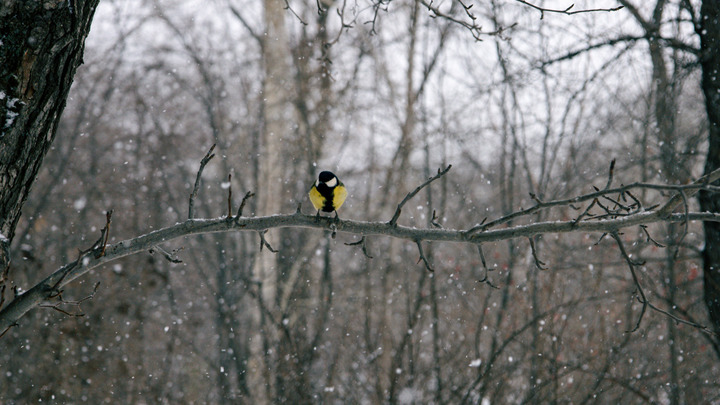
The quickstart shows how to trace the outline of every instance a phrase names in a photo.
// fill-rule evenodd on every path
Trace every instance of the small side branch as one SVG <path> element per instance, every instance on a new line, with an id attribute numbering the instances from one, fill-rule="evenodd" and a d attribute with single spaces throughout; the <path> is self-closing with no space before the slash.
<path id="1" fill-rule="evenodd" d="M 594 192 L 571 198 L 541 202 L 534 197 L 536 204 L 529 208 L 519 210 L 497 219 L 479 224 L 465 231 L 467 236 L 471 236 L 502 224 L 508 223 L 518 218 L 530 215 L 541 210 L 561 206 L 569 206 L 574 208 L 573 204 L 592 200 L 592 204 L 604 210 L 605 214 L 591 217 L 595 219 L 605 219 L 622 216 L 629 216 L 634 214 L 653 213 L 663 220 L 669 219 L 672 215 L 674 209 L 701 190 L 712 192 L 720 192 L 720 187 L 712 186 L 711 183 L 720 179 L 720 168 L 689 184 L 683 185 L 663 185 L 639 182 L 601 190 L 595 187 Z M 661 206 L 644 207 L 630 192 L 631 189 L 644 189 L 675 192 L 676 194 Z M 599 198 L 607 199 L 606 195 L 617 194 L 629 196 L 634 202 L 627 207 L 630 211 L 622 212 L 605 207 L 600 203 Z M 580 225 L 579 220 L 589 215 L 590 206 L 573 224 Z M 620 202 L 611 198 L 612 203 Z"/>
<path id="2" fill-rule="evenodd" d="M 69 316 L 76 317 L 82 317 L 86 314 L 82 311 L 81 304 L 84 302 L 93 299 L 101 282 L 97 282 L 94 287 L 93 292 L 89 295 L 79 300 L 73 301 L 67 301 L 63 299 L 62 294 L 58 294 L 57 296 L 59 300 L 57 303 L 51 304 L 42 304 L 38 307 L 46 308 L 50 308 Z M 78 312 L 69 312 L 60 307 L 63 305 L 68 305 L 75 306 Z"/>
<path id="3" fill-rule="evenodd" d="M 288 0 L 285 0 L 285 5 L 284 9 L 287 10 L 289 10 L 298 20 L 301 24 L 306 26 L 309 24 L 303 20 L 291 7 Z"/>
<path id="4" fill-rule="evenodd" d="M 188 219 L 193 219 L 194 215 L 194 202 L 199 190 L 201 176 L 204 169 L 208 162 L 216 155 L 212 153 L 217 144 L 213 144 L 201 161 L 196 177 L 193 190 L 190 196 L 189 201 Z"/>
<path id="5" fill-rule="evenodd" d="M 626 261 L 629 267 L 637 292 L 639 295 L 638 300 L 642 305 L 641 312 L 635 326 L 632 330 L 625 331 L 631 333 L 632 333 L 638 330 L 648 306 L 648 301 L 639 280 L 635 270 L 637 263 L 632 260 L 626 250 L 622 241 L 617 232 L 611 232 L 610 234 L 616 242 L 620 250 L 623 257 Z"/>
<path id="6" fill-rule="evenodd" d="M 248 191 L 245 196 L 244 196 L 238 209 L 237 214 L 234 221 L 238 222 L 240 218 L 241 218 L 243 214 L 243 210 L 248 200 L 256 194 L 252 193 L 254 192 Z"/>
<path id="7" fill-rule="evenodd" d="M 543 270 L 547 270 L 546 263 L 545 263 L 539 259 L 536 248 L 534 240 L 534 236 L 533 238 L 532 236 L 528 238 L 535 264 L 538 269 Z"/>
<path id="8" fill-rule="evenodd" d="M 0 338 L 1 338 L 8 332 L 9 332 L 12 327 L 18 326 L 18 323 L 16 322 L 14 322 L 10 324 L 5 330 L 0 333 Z"/>
<path id="9" fill-rule="evenodd" d="M 101 233 L 102 244 L 101 249 L 96 255 L 96 259 L 97 258 L 104 256 L 106 250 L 107 244 L 109 237 L 109 230 L 111 222 L 113 211 L 111 208 L 110 210 L 106 212 L 106 224 Z"/>
<path id="10" fill-rule="evenodd" d="M 273 248 L 268 242 L 265 238 L 265 234 L 267 233 L 267 229 L 259 231 L 258 232 L 258 233 L 260 237 L 260 251 L 262 251 L 263 247 L 266 247 L 269 251 L 273 253 L 277 253 L 278 251 Z"/>
<path id="11" fill-rule="evenodd" d="M 640 225 L 640 227 L 644 232 L 646 236 L 646 241 L 653 244 L 657 247 L 661 248 L 665 248 L 666 246 L 658 242 L 654 239 L 650 235 L 646 225 Z"/>
<path id="12" fill-rule="evenodd" d="M 89 248 L 84 250 L 78 249 L 78 257 L 75 262 L 63 268 L 61 277 L 50 287 L 50 294 L 49 298 L 53 298 L 61 294 L 60 286 L 64 283 L 66 277 L 74 270 L 80 266 L 83 266 L 90 261 L 90 257 L 94 256 L 94 259 L 99 259 L 105 256 L 107 246 L 109 229 L 113 212 L 112 209 L 106 212 L 106 226 L 101 231 L 100 238 Z M 92 251 L 96 254 L 91 255 Z"/>
<path id="13" fill-rule="evenodd" d="M 452 165 L 449 165 L 443 170 L 438 169 L 438 173 L 434 176 L 430 178 L 414 190 L 407 194 L 405 198 L 398 205 L 394 214 L 388 224 L 392 226 L 396 225 L 402 209 L 404 205 L 420 191 L 434 181 L 438 179 L 443 176 L 451 169 Z"/>
<path id="14" fill-rule="evenodd" d="M 482 265 L 484 270 L 484 275 L 482 279 L 478 280 L 478 282 L 487 284 L 488 285 L 493 288 L 498 289 L 500 289 L 498 287 L 494 285 L 490 282 L 488 277 L 490 269 L 488 268 L 484 253 L 482 248 L 482 244 L 477 244 L 478 252 L 480 256 Z"/>
<path id="15" fill-rule="evenodd" d="M 436 221 L 439 219 L 437 215 L 436 214 L 436 210 L 433 210 L 433 212 L 432 217 L 430 222 L 434 227 L 442 229 L 444 227 Z"/>
<path id="16" fill-rule="evenodd" d="M 370 259 L 374 258 L 368 253 L 366 242 L 366 237 L 362 236 L 360 240 L 356 242 L 349 243 L 345 243 L 346 246 L 356 246 L 360 245 L 363 253 L 366 258 Z"/>
<path id="17" fill-rule="evenodd" d="M 573 222 L 575 224 L 579 223 L 584 217 L 589 215 L 590 211 L 594 205 L 595 206 L 598 202 L 598 200 L 596 197 L 587 207 Z"/>
<path id="18" fill-rule="evenodd" d="M 506 27 L 500 27 L 494 31 L 484 31 L 482 25 L 478 24 L 478 19 L 476 15 L 471 12 L 472 4 L 466 5 L 461 1 L 459 2 L 464 10 L 467 20 L 461 19 L 449 13 L 444 12 L 433 3 L 435 1 L 419 0 L 419 3 L 423 5 L 428 11 L 431 18 L 441 18 L 465 28 L 469 31 L 475 40 L 479 41 L 483 40 L 483 36 L 501 36 L 505 31 L 513 29 L 518 24 L 516 23 Z"/>
<path id="19" fill-rule="evenodd" d="M 228 220 L 232 219 L 232 184 L 231 180 L 232 178 L 232 174 L 228 174 L 228 185 L 227 212 L 227 218 Z"/>
<path id="20" fill-rule="evenodd" d="M 428 271 L 433 272 L 434 272 L 434 270 L 431 266 L 423 251 L 422 245 L 420 240 L 416 240 L 416 245 L 417 245 L 420 257 L 418 261 L 418 263 L 422 260 L 424 264 Z"/>
<path id="21" fill-rule="evenodd" d="M 646 313 L 647 307 L 670 318 L 676 322 L 691 326 L 711 335 L 714 334 L 709 328 L 703 325 L 677 317 L 667 311 L 657 307 L 648 300 L 640 283 L 634 268 L 639 264 L 630 258 L 617 232 L 609 233 L 616 241 L 620 250 L 630 269 L 638 294 L 638 300 L 642 305 L 641 313 L 635 326 L 632 330 L 628 331 L 630 333 L 637 331 L 639 328 L 644 315 Z"/>
<path id="22" fill-rule="evenodd" d="M 578 14 L 582 13 L 603 12 L 612 12 L 617 11 L 625 7 L 621 6 L 609 8 L 596 8 L 592 9 L 572 10 L 575 4 L 571 4 L 564 9 L 552 9 L 543 7 L 536 5 L 524 0 L 515 0 L 518 2 L 529 7 L 539 11 L 541 15 L 541 19 L 545 18 L 544 17 L 545 13 L 552 13 L 570 15 Z"/>
<path id="23" fill-rule="evenodd" d="M 616 161 L 615 159 L 612 159 L 609 170 L 608 179 L 607 183 L 604 189 L 605 190 L 609 189 L 612 183 Z"/>

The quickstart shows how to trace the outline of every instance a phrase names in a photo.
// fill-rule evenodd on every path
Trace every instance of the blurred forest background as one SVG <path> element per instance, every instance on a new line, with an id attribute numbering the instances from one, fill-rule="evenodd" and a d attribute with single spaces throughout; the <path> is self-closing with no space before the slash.
<path id="1" fill-rule="evenodd" d="M 320 170 L 334 170 L 350 190 L 341 218 L 387 222 L 402 198 L 439 168 L 451 163 L 454 170 L 420 193 L 404 210 L 400 224 L 429 228 L 435 210 L 442 227 L 460 229 L 533 205 L 529 192 L 544 200 L 572 197 L 605 185 L 611 159 L 616 158 L 615 184 L 639 181 L 681 185 L 702 174 L 707 146 L 707 126 L 695 49 L 700 45 L 684 1 L 577 1 L 573 10 L 626 6 L 621 11 L 569 14 L 540 12 L 517 1 L 434 2 L 396 1 L 102 0 L 58 133 L 27 203 L 14 240 L 13 280 L 19 286 L 33 285 L 96 240 L 108 209 L 114 209 L 111 241 L 119 241 L 184 220 L 199 161 L 213 143 L 218 156 L 208 164 L 196 203 L 197 217 L 218 217 L 226 212 L 228 174 L 236 197 L 253 190 L 246 216 L 313 210 L 305 193 Z M 281 229 L 266 234 L 277 253 L 261 250 L 256 233 L 207 234 L 161 247 L 183 261 L 173 264 L 159 252 L 136 255 L 92 272 L 64 292 L 67 299 L 84 297 L 101 281 L 96 297 L 82 304 L 85 317 L 71 317 L 49 309 L 34 310 L 0 340 L 0 398 L 3 403 L 438 403 L 718 403 L 720 399 L 720 353 L 709 335 L 654 312 L 646 314 L 638 330 L 630 334 L 640 313 L 632 278 L 615 242 L 598 234 L 542 235 L 534 245 L 547 270 L 538 268 L 527 239 L 484 245 L 488 282 L 477 250 L 471 246 L 430 242 L 424 249 L 436 272 L 426 271 L 414 243 L 379 236 L 366 238 L 369 258 L 351 244 L 359 238 L 340 232 L 335 240 L 319 230 Z M 649 226 L 655 244 L 642 229 L 629 229 L 621 236 L 634 257 L 645 261 L 638 274 L 653 303 L 704 325 L 709 323 L 702 298 L 701 223 Z M 575 210 L 540 211 L 525 222 L 575 218 Z M 660 203 L 660 192 L 643 191 L 640 200 Z M 540 2 L 545 7 L 567 8 L 566 2 Z M 452 20 L 477 22 L 468 28 Z"/>

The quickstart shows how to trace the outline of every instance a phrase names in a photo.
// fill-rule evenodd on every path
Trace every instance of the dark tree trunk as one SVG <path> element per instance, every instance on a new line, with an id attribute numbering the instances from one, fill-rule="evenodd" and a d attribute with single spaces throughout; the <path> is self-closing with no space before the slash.
<path id="1" fill-rule="evenodd" d="M 0 271 L 9 265 L 8 245 L 12 241 L 22 208 L 45 156 L 53 140 L 77 68 L 82 62 L 85 41 L 97 5 L 99 0 L 59 0 L 54 1 L 32 0 L 8 0 L 0 2 L 0 232 L 5 238 L 0 237 Z"/>
<path id="2" fill-rule="evenodd" d="M 700 23 L 696 28 L 701 40 L 702 87 L 706 101 L 706 108 L 709 121 L 709 146 L 705 169 L 706 174 L 720 167 L 720 20 L 720 0 L 704 0 L 701 8 Z M 712 326 L 716 334 L 720 335 L 720 223 L 714 222 L 704 222 L 705 246 L 703 251 L 704 267 L 704 296 Z M 701 211 L 720 212 L 720 194 L 702 192 L 699 196 Z"/>

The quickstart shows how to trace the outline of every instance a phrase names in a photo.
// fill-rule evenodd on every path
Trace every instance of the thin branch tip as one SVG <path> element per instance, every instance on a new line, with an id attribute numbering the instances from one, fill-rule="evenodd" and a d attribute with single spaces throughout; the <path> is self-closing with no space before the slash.
<path id="1" fill-rule="evenodd" d="M 392 226 L 396 226 L 403 207 L 408 201 L 414 197 L 417 193 L 430 184 L 434 181 L 442 177 L 451 169 L 452 165 L 450 164 L 443 170 L 439 169 L 436 175 L 428 179 L 422 184 L 412 191 L 408 193 L 404 199 L 399 203 L 393 216 L 387 224 Z"/>
<path id="2" fill-rule="evenodd" d="M 207 164 L 215 155 L 213 152 L 217 144 L 213 144 L 205 155 L 201 160 L 194 185 L 193 190 L 189 198 L 188 215 L 188 219 L 193 219 L 194 215 L 194 203 L 198 193 L 201 179 L 202 173 L 204 169 Z"/>

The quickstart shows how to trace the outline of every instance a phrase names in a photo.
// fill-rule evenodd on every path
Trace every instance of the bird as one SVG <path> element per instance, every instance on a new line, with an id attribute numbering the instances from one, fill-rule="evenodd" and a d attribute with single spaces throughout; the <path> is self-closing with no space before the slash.
<path id="1" fill-rule="evenodd" d="M 317 212 L 319 218 L 320 211 L 327 212 L 335 212 L 335 218 L 338 218 L 337 210 L 342 206 L 347 196 L 347 190 L 344 185 L 335 174 L 329 171 L 322 171 L 315 182 L 309 190 L 309 196 L 310 200 Z"/>

